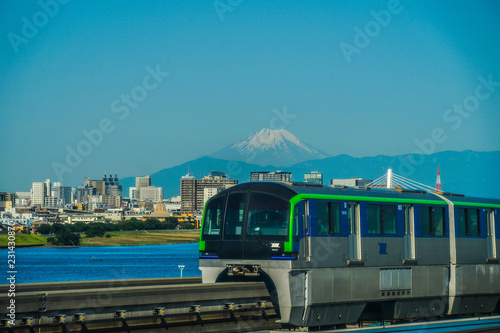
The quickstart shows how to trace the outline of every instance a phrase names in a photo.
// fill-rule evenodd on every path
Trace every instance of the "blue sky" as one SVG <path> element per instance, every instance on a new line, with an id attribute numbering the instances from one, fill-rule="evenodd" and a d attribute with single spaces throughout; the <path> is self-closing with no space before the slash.
<path id="1" fill-rule="evenodd" d="M 243 0 L 139 1 L 67 1 L 43 0 L 39 2 L 1 1 L 0 6 L 0 129 L 3 139 L 0 168 L 0 191 L 28 191 L 32 182 L 63 177 L 65 185 L 78 186 L 85 176 L 100 178 L 105 171 L 117 171 L 120 177 L 144 175 L 209 154 L 263 127 L 269 127 L 275 110 L 285 110 L 293 116 L 283 127 L 304 141 L 332 155 L 347 154 L 354 156 L 395 155 L 421 150 L 432 152 L 469 149 L 483 151 L 500 150 L 500 88 L 494 84 L 500 81 L 500 3 L 496 1 L 253 1 Z M 457 113 L 452 107 L 466 102 L 472 111 Z M 79 158 L 68 159 L 69 151 L 80 149 Z"/>

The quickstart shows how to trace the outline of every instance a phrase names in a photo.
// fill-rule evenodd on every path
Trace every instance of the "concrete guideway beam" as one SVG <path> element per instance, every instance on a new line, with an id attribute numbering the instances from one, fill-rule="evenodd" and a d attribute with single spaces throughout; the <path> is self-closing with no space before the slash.
<path id="1" fill-rule="evenodd" d="M 162 308 L 161 317 L 180 316 L 188 320 L 200 323 L 204 320 L 227 321 L 236 323 L 242 321 L 242 313 L 251 318 L 274 318 L 265 325 L 275 324 L 276 311 L 272 306 L 269 294 L 264 283 L 259 282 L 203 284 L 197 283 L 175 284 L 184 280 L 176 279 L 172 283 L 165 285 L 118 286 L 113 288 L 93 288 L 58 290 L 47 290 L 42 287 L 34 292 L 35 286 L 25 286 L 25 290 L 33 290 L 25 292 L 16 292 L 16 298 L 17 318 L 26 317 L 33 317 L 36 325 L 53 325 L 55 316 L 66 313 L 67 321 L 71 321 L 75 314 L 83 314 L 86 322 L 116 320 L 116 312 L 120 311 L 122 317 L 117 319 L 137 320 L 135 318 L 147 321 L 154 315 L 154 309 Z M 103 286 L 103 281 L 88 283 L 85 287 L 98 286 Z M 8 300 L 6 295 L 0 295 L 1 305 Z M 61 287 L 69 286 L 62 282 Z M 261 304 L 270 304 L 267 308 Z M 193 312 L 193 307 L 198 310 Z"/>

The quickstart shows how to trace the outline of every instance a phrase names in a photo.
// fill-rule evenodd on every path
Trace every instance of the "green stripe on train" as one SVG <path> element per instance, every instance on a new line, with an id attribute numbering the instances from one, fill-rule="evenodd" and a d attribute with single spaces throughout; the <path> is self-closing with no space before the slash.
<path id="1" fill-rule="evenodd" d="M 465 202 L 453 201 L 452 201 L 455 206 L 466 206 L 473 207 L 490 208 L 494 208 L 498 209 L 500 208 L 500 204 L 484 203 Z"/>
<path id="2" fill-rule="evenodd" d="M 446 202 L 437 198 L 435 200 L 421 199 L 410 199 L 386 197 L 356 196 L 334 195 L 312 194 L 298 194 L 290 199 L 291 209 L 293 213 L 295 204 L 302 200 L 308 199 L 329 200 L 354 201 L 360 201 L 396 203 L 439 205 L 447 206 Z M 455 206 L 463 206 L 487 208 L 493 208 L 500 209 L 500 204 L 467 202 L 452 201 Z M 293 242 L 293 233 L 289 232 L 289 241 L 284 243 L 284 248 L 286 252 L 292 252 L 293 248 L 292 244 Z M 292 231 L 293 223 L 293 214 L 290 214 L 289 230 Z"/>
<path id="3" fill-rule="evenodd" d="M 205 241 L 202 240 L 203 226 L 205 219 L 205 217 L 206 207 L 209 200 L 208 199 L 205 203 L 205 205 L 203 211 L 202 220 L 200 226 L 200 236 L 199 247 L 199 251 L 205 251 Z"/>
<path id="4" fill-rule="evenodd" d="M 311 194 L 298 194 L 290 199 L 291 209 L 290 211 L 293 212 L 294 206 L 302 200 L 308 199 L 329 200 L 352 201 L 361 201 L 378 202 L 397 203 L 422 204 L 437 205 L 441 205 L 445 206 L 448 204 L 446 202 L 440 199 L 436 198 L 435 200 L 415 199 L 394 198 L 388 197 L 355 196 L 337 195 Z M 289 238 L 288 242 L 285 242 L 284 247 L 285 252 L 292 252 L 293 248 L 293 233 L 289 231 Z M 292 231 L 293 223 L 293 214 L 290 214 L 289 230 Z"/>

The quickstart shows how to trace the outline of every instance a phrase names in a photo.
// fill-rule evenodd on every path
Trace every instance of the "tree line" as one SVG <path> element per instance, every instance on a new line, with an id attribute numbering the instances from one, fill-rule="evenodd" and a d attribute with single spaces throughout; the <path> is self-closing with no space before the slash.
<path id="1" fill-rule="evenodd" d="M 76 246 L 80 244 L 80 233 L 84 233 L 88 237 L 111 237 L 107 232 L 112 231 L 154 230 L 162 230 L 175 229 L 179 224 L 176 218 L 168 218 L 163 222 L 155 218 L 150 218 L 145 221 L 140 221 L 135 218 L 131 218 L 131 219 L 114 223 L 100 223 L 102 222 L 89 223 L 77 222 L 73 224 L 54 223 L 52 224 L 43 224 L 38 227 L 36 231 L 39 234 L 54 234 L 54 236 L 48 236 L 47 241 L 55 245 L 59 245 Z M 192 224 L 186 224 L 184 228 L 193 228 Z"/>

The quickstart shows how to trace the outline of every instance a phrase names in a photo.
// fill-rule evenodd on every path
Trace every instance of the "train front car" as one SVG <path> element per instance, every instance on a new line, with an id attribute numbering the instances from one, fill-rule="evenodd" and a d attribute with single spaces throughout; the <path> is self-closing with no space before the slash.
<path id="1" fill-rule="evenodd" d="M 200 243 L 200 266 L 204 283 L 228 281 L 261 281 L 265 282 L 284 325 L 309 327 L 328 327 L 361 321 L 400 320 L 500 312 L 500 267 L 499 263 L 500 251 L 500 200 L 472 198 L 441 193 L 386 189 L 336 188 L 311 185 L 283 183 L 250 182 L 234 186 L 212 197 L 206 204 Z"/>
<path id="2" fill-rule="evenodd" d="M 265 282 L 275 306 L 279 305 L 280 317 L 287 324 L 290 313 L 291 302 L 290 297 L 289 274 L 292 268 L 292 261 L 296 260 L 298 253 L 298 227 L 293 225 L 294 219 L 290 201 L 297 193 L 290 187 L 278 184 L 260 182 L 258 183 L 244 183 L 230 188 L 218 194 L 207 201 L 204 212 L 200 244 L 200 255 L 199 266 L 202 272 L 203 283 L 208 283 L 228 281 L 261 281 Z"/>

